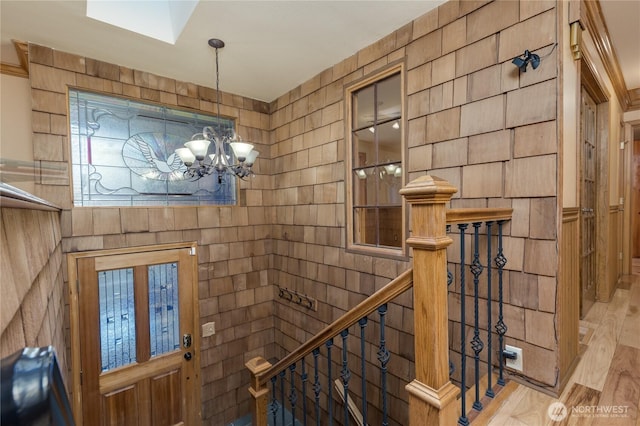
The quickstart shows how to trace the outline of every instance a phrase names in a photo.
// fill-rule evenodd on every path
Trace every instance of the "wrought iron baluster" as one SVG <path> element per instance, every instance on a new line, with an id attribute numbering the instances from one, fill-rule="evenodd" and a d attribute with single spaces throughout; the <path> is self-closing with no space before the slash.
<path id="1" fill-rule="evenodd" d="M 282 425 L 285 425 L 285 402 L 284 404 L 285 399 L 284 395 L 285 385 L 284 381 L 286 373 L 286 370 L 284 370 L 279 373 L 280 381 L 280 403 L 282 410 L 281 416 L 282 420 Z"/>
<path id="2" fill-rule="evenodd" d="M 314 363 L 314 381 L 313 388 L 315 399 L 315 408 L 316 426 L 320 426 L 320 403 L 319 401 L 320 397 L 321 385 L 319 379 L 318 357 L 321 349 L 317 348 L 312 351 Z"/>
<path id="3" fill-rule="evenodd" d="M 386 347 L 385 332 L 385 319 L 387 311 L 387 305 L 385 304 L 378 307 L 378 313 L 380 317 L 380 344 L 377 356 L 381 366 L 381 378 L 382 400 L 382 415 L 383 413 L 382 426 L 388 426 L 387 394 L 387 385 L 386 381 L 387 365 L 390 357 L 390 353 Z"/>
<path id="4" fill-rule="evenodd" d="M 366 373 L 365 332 L 365 328 L 368 321 L 368 317 L 364 317 L 359 320 L 358 324 L 360 325 L 360 340 L 361 362 L 361 369 L 362 403 L 362 408 L 363 424 L 367 426 L 367 404 L 366 381 Z"/>
<path id="5" fill-rule="evenodd" d="M 467 224 L 458 224 L 458 228 L 460 231 L 460 257 L 461 261 L 460 270 L 460 308 L 461 330 L 461 398 L 461 414 L 458 420 L 458 424 L 462 426 L 467 426 L 469 423 L 466 413 L 466 345 L 465 330 L 466 328 L 465 301 L 465 231 L 468 226 Z"/>
<path id="6" fill-rule="evenodd" d="M 507 327 L 503 320 L 503 269 L 507 262 L 507 260 L 503 253 L 502 226 L 505 221 L 498 221 L 498 251 L 495 260 L 495 262 L 498 268 L 498 289 L 499 303 L 498 307 L 499 309 L 498 321 L 496 325 L 496 330 L 498 334 L 499 342 L 499 377 L 497 383 L 502 386 L 506 384 L 503 376 L 504 366 L 503 352 L 504 336 L 507 331 Z"/>
<path id="7" fill-rule="evenodd" d="M 474 335 L 471 342 L 471 345 L 474 352 L 475 400 L 473 404 L 473 409 L 480 411 L 483 407 L 480 401 L 480 371 L 479 364 L 480 358 L 479 354 L 483 349 L 484 345 L 480 337 L 479 328 L 479 276 L 481 275 L 483 268 L 480 261 L 479 250 L 479 234 L 480 222 L 473 223 L 474 231 L 474 247 L 473 261 L 471 265 L 471 271 L 474 277 Z"/>
<path id="8" fill-rule="evenodd" d="M 454 280 L 454 278 L 453 274 L 450 269 L 447 269 L 447 287 L 451 286 Z M 452 376 L 455 371 L 455 367 L 452 361 L 450 359 L 449 362 L 449 375 Z M 446 225 L 446 234 L 450 233 L 451 227 L 451 225 Z"/>
<path id="9" fill-rule="evenodd" d="M 272 394 L 271 402 L 269 405 L 269 409 L 272 416 L 273 424 L 274 425 L 276 424 L 278 405 L 276 397 L 276 386 L 277 376 L 273 376 L 271 379 L 272 389 L 271 395 Z"/>
<path id="10" fill-rule="evenodd" d="M 341 332 L 342 342 L 342 364 L 341 377 L 343 385 L 344 401 L 344 425 L 348 426 L 349 422 L 348 392 L 349 381 L 351 376 L 351 373 L 348 367 L 348 361 L 347 340 L 349 333 L 348 329 L 346 329 Z"/>
<path id="11" fill-rule="evenodd" d="M 487 246 L 487 313 L 488 317 L 487 332 L 487 357 L 488 379 L 487 388 L 485 394 L 488 397 L 493 398 L 495 394 L 492 387 L 492 256 L 491 233 L 491 228 L 493 224 L 493 221 L 487 221 L 486 224 Z"/>
<path id="12" fill-rule="evenodd" d="M 290 391 L 288 396 L 291 408 L 292 420 L 292 424 L 295 424 L 295 419 L 296 419 L 295 415 L 297 400 L 297 393 L 295 387 L 295 376 L 296 362 L 289 367 L 290 373 Z"/>
<path id="13" fill-rule="evenodd" d="M 305 357 L 303 357 L 301 361 L 302 363 L 302 372 L 301 376 L 302 386 L 302 398 L 303 422 L 303 426 L 307 426 L 307 387 L 308 375 L 306 369 Z"/>
<path id="14" fill-rule="evenodd" d="M 332 375 L 331 349 L 333 346 L 333 337 L 326 342 L 327 352 L 328 377 L 328 398 L 327 402 L 329 415 L 329 425 L 333 425 L 333 402 L 332 389 L 333 389 L 332 382 L 333 384 Z"/>

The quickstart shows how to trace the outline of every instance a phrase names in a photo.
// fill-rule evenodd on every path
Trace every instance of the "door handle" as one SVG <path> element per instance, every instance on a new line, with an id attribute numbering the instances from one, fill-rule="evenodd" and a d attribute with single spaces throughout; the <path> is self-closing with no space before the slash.
<path id="1" fill-rule="evenodd" d="M 186 352 L 184 355 L 184 359 L 188 361 L 190 361 L 192 359 L 192 355 L 191 352 Z"/>

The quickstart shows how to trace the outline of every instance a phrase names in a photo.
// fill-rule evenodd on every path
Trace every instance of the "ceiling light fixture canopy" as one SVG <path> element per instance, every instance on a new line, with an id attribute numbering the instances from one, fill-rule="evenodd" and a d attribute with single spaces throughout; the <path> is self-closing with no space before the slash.
<path id="1" fill-rule="evenodd" d="M 222 134 L 211 126 L 203 127 L 203 131 L 192 136 L 191 140 L 185 143 L 183 148 L 179 148 L 175 151 L 186 167 L 185 177 L 190 180 L 197 180 L 206 176 L 216 173 L 218 177 L 218 182 L 222 183 L 224 176 L 229 175 L 242 179 L 254 175 L 252 167 L 259 154 L 250 143 L 243 142 L 240 136 L 232 129 Z M 220 98 L 219 79 L 218 50 L 226 45 L 221 39 L 209 39 L 208 44 L 215 49 L 217 122 L 220 123 Z M 214 147 L 212 154 L 207 155 L 208 149 L 212 142 Z M 232 152 L 234 157 L 230 156 L 228 152 Z"/>

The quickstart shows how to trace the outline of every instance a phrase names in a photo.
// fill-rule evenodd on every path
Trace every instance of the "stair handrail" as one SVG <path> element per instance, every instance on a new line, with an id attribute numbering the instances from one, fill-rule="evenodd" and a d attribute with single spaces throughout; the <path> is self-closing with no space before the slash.
<path id="1" fill-rule="evenodd" d="M 447 209 L 446 214 L 446 220 L 448 225 L 462 223 L 467 223 L 510 220 L 512 218 L 513 208 L 503 208 L 497 207 L 495 208 L 465 208 Z"/>
<path id="2" fill-rule="evenodd" d="M 337 335 L 342 331 L 357 323 L 362 318 L 371 314 L 380 306 L 393 300 L 401 294 L 411 288 L 413 284 L 413 268 L 410 268 L 354 307 L 320 331 L 292 352 L 267 369 L 256 375 L 260 385 L 264 385 L 274 376 L 292 364 L 296 363 L 326 342 Z"/>

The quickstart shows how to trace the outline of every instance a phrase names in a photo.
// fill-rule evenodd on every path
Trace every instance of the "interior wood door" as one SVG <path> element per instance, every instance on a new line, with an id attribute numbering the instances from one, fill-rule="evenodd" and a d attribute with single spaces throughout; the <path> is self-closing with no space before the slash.
<path id="1" fill-rule="evenodd" d="M 631 221 L 632 223 L 632 256 L 635 258 L 640 258 L 640 141 L 633 141 L 632 180 L 631 184 L 632 196 L 631 200 L 633 204 L 631 213 L 632 217 Z"/>
<path id="2" fill-rule="evenodd" d="M 82 424 L 109 426 L 135 425 L 140 426 L 196 425 L 200 423 L 199 370 L 199 340 L 197 334 L 197 264 L 194 246 L 179 248 L 154 247 L 135 252 L 96 252 L 76 259 L 80 365 L 81 371 L 81 408 Z"/>
<path id="3" fill-rule="evenodd" d="M 595 301 L 596 283 L 596 208 L 597 148 L 597 139 L 596 104 L 583 87 L 582 91 L 581 122 L 581 138 L 582 142 L 581 163 L 581 228 L 580 232 L 581 238 L 581 263 L 580 268 L 581 290 L 580 316 L 584 317 Z"/>

